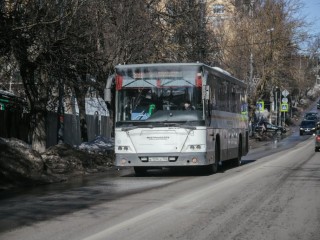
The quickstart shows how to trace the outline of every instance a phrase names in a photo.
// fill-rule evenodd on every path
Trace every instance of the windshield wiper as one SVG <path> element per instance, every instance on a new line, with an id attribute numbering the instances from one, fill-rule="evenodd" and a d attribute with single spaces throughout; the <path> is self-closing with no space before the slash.
<path id="1" fill-rule="evenodd" d="M 138 126 L 130 126 L 121 128 L 121 131 L 127 131 L 125 132 L 129 131 L 139 128 L 154 128 L 154 126 L 152 125 L 140 125 Z"/>
<path id="2" fill-rule="evenodd" d="M 121 131 L 129 131 L 137 128 L 137 126 L 131 126 L 129 127 L 125 127 L 121 128 Z"/>

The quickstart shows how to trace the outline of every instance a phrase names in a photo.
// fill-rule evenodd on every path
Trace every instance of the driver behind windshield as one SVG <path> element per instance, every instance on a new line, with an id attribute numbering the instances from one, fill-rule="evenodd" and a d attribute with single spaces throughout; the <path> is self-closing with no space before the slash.
<path id="1" fill-rule="evenodd" d="M 192 106 L 190 101 L 188 99 L 184 104 L 184 110 L 193 110 L 196 109 Z"/>

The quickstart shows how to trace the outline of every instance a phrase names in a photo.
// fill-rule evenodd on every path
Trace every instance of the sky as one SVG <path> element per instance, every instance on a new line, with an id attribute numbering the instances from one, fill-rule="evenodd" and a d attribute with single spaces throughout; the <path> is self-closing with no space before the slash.
<path id="1" fill-rule="evenodd" d="M 301 10 L 301 15 L 306 17 L 306 21 L 312 23 L 312 24 L 310 27 L 310 33 L 313 34 L 320 34 L 320 0 L 301 0 L 301 2 L 304 6 Z"/>

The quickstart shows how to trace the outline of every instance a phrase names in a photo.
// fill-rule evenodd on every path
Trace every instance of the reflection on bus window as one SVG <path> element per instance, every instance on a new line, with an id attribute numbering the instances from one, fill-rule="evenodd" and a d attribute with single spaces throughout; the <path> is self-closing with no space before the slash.
<path id="1" fill-rule="evenodd" d="M 203 112 L 203 107 L 201 95 L 202 94 L 199 79 L 197 81 L 197 76 L 199 70 L 197 66 L 191 67 L 193 68 L 188 67 L 180 69 L 162 69 L 159 67 L 155 69 L 129 69 L 125 71 L 118 72 L 116 79 L 118 104 L 117 107 L 118 111 L 117 117 L 118 121 L 145 121 L 155 114 L 158 116 L 167 111 L 180 111 L 184 110 L 184 102 L 189 101 L 195 110 Z"/>

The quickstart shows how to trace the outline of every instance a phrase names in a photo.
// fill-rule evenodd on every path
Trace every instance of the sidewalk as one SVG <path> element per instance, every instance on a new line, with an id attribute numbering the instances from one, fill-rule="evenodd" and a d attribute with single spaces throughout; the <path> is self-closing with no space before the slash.
<path id="1" fill-rule="evenodd" d="M 294 130 L 298 127 L 294 126 L 293 126 L 289 128 L 288 128 L 286 133 L 283 134 L 277 137 L 278 136 L 271 136 L 273 135 L 265 136 L 261 139 L 260 139 L 253 137 L 249 137 L 249 150 L 252 149 L 258 148 L 265 145 L 269 144 L 271 142 L 276 141 L 280 141 L 285 138 L 292 134 L 292 133 L 297 130 Z"/>
<path id="2" fill-rule="evenodd" d="M 311 109 L 315 108 L 316 105 L 318 100 L 317 100 L 311 104 L 302 111 L 300 112 L 300 116 L 296 116 L 291 118 L 292 125 L 285 127 L 287 128 L 287 132 L 286 133 L 282 135 L 280 139 L 283 139 L 295 132 L 298 131 L 299 131 L 299 126 L 304 117 L 305 113 L 306 113 L 312 110 Z M 265 137 L 262 139 L 260 139 L 260 140 L 252 136 L 253 137 L 249 137 L 249 150 L 252 149 L 258 148 L 264 145 L 266 145 L 275 140 L 275 138 L 273 137 Z"/>

